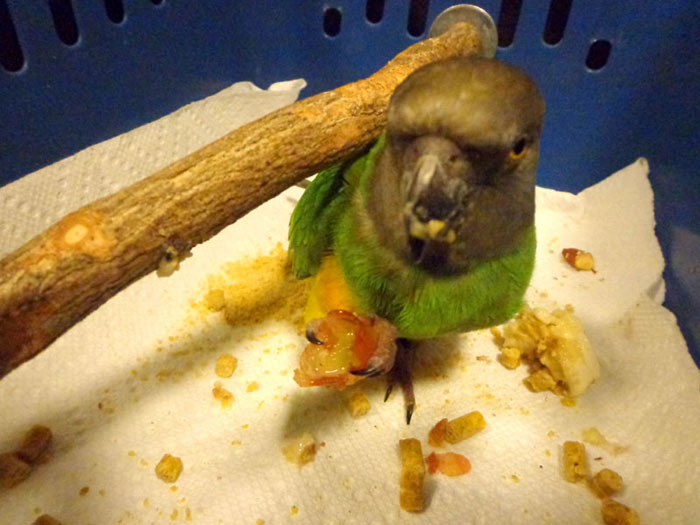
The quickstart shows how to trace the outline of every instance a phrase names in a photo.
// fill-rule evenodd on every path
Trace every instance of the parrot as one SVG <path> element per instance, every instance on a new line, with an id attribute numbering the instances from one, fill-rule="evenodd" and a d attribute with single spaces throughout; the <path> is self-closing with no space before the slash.
<path id="1" fill-rule="evenodd" d="M 536 241 L 534 220 L 536 172 L 546 104 L 536 84 L 520 69 L 496 59 L 480 57 L 458 57 L 431 63 L 415 70 L 394 90 L 388 105 L 385 128 L 373 144 L 360 155 L 318 173 L 303 192 L 291 215 L 289 229 L 289 261 L 294 276 L 309 282 L 305 316 L 308 344 L 294 377 L 301 386 L 323 385 L 343 388 L 366 376 L 389 374 L 388 397 L 394 384 L 401 383 L 406 403 L 406 419 L 409 424 L 416 403 L 410 377 L 410 355 L 416 341 L 494 326 L 505 322 L 519 311 L 534 268 Z"/>

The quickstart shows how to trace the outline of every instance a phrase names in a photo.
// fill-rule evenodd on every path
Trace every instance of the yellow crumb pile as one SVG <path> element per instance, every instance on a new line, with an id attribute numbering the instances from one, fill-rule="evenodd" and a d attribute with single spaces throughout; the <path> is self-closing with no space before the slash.
<path id="1" fill-rule="evenodd" d="M 289 320 L 300 326 L 303 308 L 306 300 L 305 286 L 304 282 L 297 280 L 291 273 L 286 251 L 279 242 L 269 254 L 257 257 L 247 257 L 225 265 L 222 273 L 209 278 L 208 290 L 203 301 L 204 307 L 210 311 L 222 311 L 227 322 L 232 325 L 247 325 L 256 324 L 269 319 L 276 320 Z"/>

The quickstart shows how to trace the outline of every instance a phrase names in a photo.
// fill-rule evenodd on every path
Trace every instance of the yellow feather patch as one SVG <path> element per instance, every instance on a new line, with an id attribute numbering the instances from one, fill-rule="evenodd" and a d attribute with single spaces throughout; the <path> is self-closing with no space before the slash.
<path id="1" fill-rule="evenodd" d="M 303 318 L 306 323 L 315 319 L 324 318 L 330 311 L 340 309 L 355 313 L 363 313 L 348 286 L 336 257 L 331 255 L 324 258 L 318 273 L 307 281 L 308 298 Z"/>

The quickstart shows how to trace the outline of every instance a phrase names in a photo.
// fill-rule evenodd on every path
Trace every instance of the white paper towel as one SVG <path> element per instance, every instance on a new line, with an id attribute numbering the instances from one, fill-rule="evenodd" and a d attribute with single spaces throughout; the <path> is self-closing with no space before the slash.
<path id="1" fill-rule="evenodd" d="M 151 274 L 122 292 L 31 361 L 0 381 L 0 451 L 12 448 L 32 424 L 47 424 L 55 432 L 56 456 L 22 484 L 0 494 L 0 523 L 29 523 L 44 511 L 68 523 L 255 523 L 259 519 L 272 523 L 600 523 L 600 503 L 585 487 L 564 482 L 559 468 L 562 441 L 581 438 L 581 430 L 594 425 L 612 441 L 631 445 L 628 451 L 617 456 L 588 445 L 592 468 L 610 467 L 623 475 L 627 489 L 618 499 L 638 510 L 644 523 L 694 523 L 700 511 L 696 494 L 700 457 L 696 452 L 700 425 L 700 377 L 671 314 L 659 305 L 663 260 L 654 234 L 653 201 L 645 160 L 640 161 L 577 196 L 538 188 L 537 224 L 539 240 L 536 269 L 528 299 L 534 306 L 574 305 L 600 357 L 603 375 L 572 409 L 563 406 L 555 395 L 530 393 L 521 383 L 525 370 L 507 371 L 496 362 L 497 350 L 487 330 L 423 344 L 414 373 L 418 406 L 411 425 L 406 427 L 400 394 L 382 404 L 384 383 L 381 379 L 362 382 L 373 406 L 367 417 L 352 419 L 345 408 L 344 394 L 318 388 L 300 389 L 291 378 L 304 342 L 287 323 L 273 322 L 247 329 L 227 327 L 216 313 L 203 320 L 190 304 L 203 296 L 207 276 L 218 271 L 222 263 L 265 252 L 286 239 L 288 218 L 301 189 L 291 188 L 196 249 L 173 277 L 162 280 Z M 89 149 L 0 190 L 2 250 L 9 251 L 74 208 L 137 179 L 211 141 L 230 129 L 294 99 L 303 83 L 293 81 L 262 92 L 248 84 L 238 85 L 152 124 Z M 428 476 L 428 510 L 417 516 L 401 511 L 398 504 L 399 438 L 419 437 L 428 455 L 427 432 L 440 419 L 479 409 L 488 421 L 484 432 L 449 449 L 469 457 L 473 471 L 460 478 Z M 280 452 L 283 436 L 309 430 L 323 443 L 314 462 L 301 468 L 287 463 Z M 239 360 L 238 370 L 221 384 L 236 396 L 231 410 L 223 410 L 212 396 L 215 359 L 223 352 L 232 352 Z M 560 261 L 562 247 L 584 248 L 595 253 L 598 273 L 577 272 Z M 154 466 L 165 452 L 181 457 L 185 466 L 174 490 L 154 476 Z M 259 390 L 246 392 L 251 381 L 259 382 Z"/>

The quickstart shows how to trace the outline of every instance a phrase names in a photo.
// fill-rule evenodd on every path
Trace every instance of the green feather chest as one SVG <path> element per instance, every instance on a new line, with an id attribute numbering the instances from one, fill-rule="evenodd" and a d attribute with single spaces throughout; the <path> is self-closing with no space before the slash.
<path id="1" fill-rule="evenodd" d="M 307 189 L 294 212 L 290 227 L 290 251 L 295 273 L 300 277 L 316 274 L 321 257 L 332 250 L 338 259 L 349 287 L 365 310 L 387 319 L 397 326 L 401 337 L 421 339 L 493 326 L 509 319 L 521 308 L 523 296 L 531 278 L 534 265 L 536 239 L 534 226 L 527 231 L 519 247 L 512 253 L 477 264 L 469 273 L 451 276 L 435 276 L 399 258 L 380 243 L 368 214 L 365 200 L 370 189 L 376 156 L 381 151 L 384 141 L 380 140 L 368 154 L 344 169 L 326 170 Z"/>

